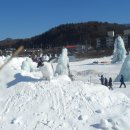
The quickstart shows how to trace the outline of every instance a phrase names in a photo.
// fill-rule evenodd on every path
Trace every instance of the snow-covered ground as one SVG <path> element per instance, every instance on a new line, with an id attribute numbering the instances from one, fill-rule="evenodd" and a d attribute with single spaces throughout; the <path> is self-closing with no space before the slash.
<path id="1" fill-rule="evenodd" d="M 0 130 L 129 130 L 130 128 L 129 119 L 130 121 L 130 93 L 129 95 L 130 88 L 130 84 L 127 82 L 127 88 L 123 88 L 119 89 L 119 83 L 115 82 L 113 85 L 114 90 L 112 91 L 107 88 L 107 87 L 100 85 L 100 81 L 99 79 L 101 74 L 108 78 L 110 77 L 114 80 L 119 72 L 122 64 L 111 64 L 111 57 L 103 57 L 105 58 L 93 59 L 87 59 L 82 61 L 70 62 L 70 68 L 71 72 L 74 76 L 73 77 L 74 81 L 71 81 L 69 77 L 65 76 L 59 76 L 55 77 L 50 81 L 43 80 L 41 72 L 36 68 L 34 72 L 28 72 L 21 70 L 21 65 L 25 58 L 14 58 L 0 73 L 0 83 L 1 81 L 0 90 Z M 2 65 L 4 59 L 0 58 L 0 62 Z M 93 64 L 94 61 L 98 61 L 100 64 Z M 54 69 L 56 66 L 55 62 L 53 65 Z"/>

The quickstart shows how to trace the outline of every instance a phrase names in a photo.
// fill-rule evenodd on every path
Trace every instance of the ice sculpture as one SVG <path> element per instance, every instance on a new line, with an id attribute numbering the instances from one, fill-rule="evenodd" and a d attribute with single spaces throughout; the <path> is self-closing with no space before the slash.
<path id="1" fill-rule="evenodd" d="M 112 61 L 112 63 L 120 62 L 123 63 L 126 57 L 126 49 L 125 48 L 123 38 L 122 40 L 121 36 L 118 36 L 115 40 L 114 47 L 114 51 Z"/>
<path id="2" fill-rule="evenodd" d="M 124 81 L 130 81 L 130 52 L 129 54 L 126 58 L 123 64 L 119 74 L 116 78 L 115 81 L 120 81 L 120 78 L 122 74 L 124 77 Z"/>
<path id="3" fill-rule="evenodd" d="M 57 67 L 56 65 L 56 69 L 55 74 L 62 75 L 68 75 L 69 71 L 69 63 L 68 52 L 66 48 L 63 48 L 62 53 L 59 57 Z"/>
<path id="4" fill-rule="evenodd" d="M 27 60 L 26 60 L 22 62 L 21 69 L 29 72 L 31 71 L 30 68 L 30 66 Z"/>
<path id="5" fill-rule="evenodd" d="M 33 63 L 32 59 L 31 59 L 27 57 L 25 61 L 22 62 L 21 69 L 26 71 L 31 72 L 33 71 Z"/>
<path id="6" fill-rule="evenodd" d="M 43 66 L 39 67 L 39 68 L 42 73 L 43 78 L 48 79 L 46 80 L 51 80 L 53 77 L 53 68 L 51 63 L 47 62 L 43 62 Z"/>

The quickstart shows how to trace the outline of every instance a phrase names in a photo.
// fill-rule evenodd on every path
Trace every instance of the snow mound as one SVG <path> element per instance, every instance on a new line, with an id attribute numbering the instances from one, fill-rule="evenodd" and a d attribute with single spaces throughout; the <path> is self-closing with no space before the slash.
<path id="1" fill-rule="evenodd" d="M 100 123 L 100 127 L 105 130 L 109 129 L 110 125 L 108 121 L 105 119 L 101 119 Z"/>
<path id="2" fill-rule="evenodd" d="M 50 81 L 51 82 L 37 79 L 26 82 L 20 82 L 14 85 L 7 89 L 7 87 L 4 91 L 5 95 L 0 92 L 0 106 L 5 106 L 0 108 L 0 129 L 5 130 L 10 129 L 17 130 L 21 130 L 25 129 L 30 130 L 47 130 L 52 129 L 56 130 L 63 129 L 61 130 L 83 129 L 87 129 L 92 130 L 88 122 L 91 121 L 91 118 L 96 116 L 98 114 L 103 114 L 101 113 L 97 113 L 96 110 L 106 110 L 112 108 L 116 105 L 124 103 L 123 104 L 125 108 L 127 103 L 129 103 L 129 99 L 124 95 L 120 93 L 115 94 L 107 89 L 106 87 L 100 85 L 92 84 L 88 84 L 81 81 L 70 81 L 68 76 L 62 75 L 64 76 L 59 76 L 54 78 Z M 101 122 L 101 128 L 107 128 L 107 122 Z M 92 124 L 95 122 L 91 122 Z M 126 118 L 127 120 L 127 115 Z"/>
<path id="3" fill-rule="evenodd" d="M 77 72 L 77 75 L 85 75 L 83 76 L 90 75 L 98 75 L 98 72 L 94 70 L 87 70 L 83 71 Z"/>
<path id="4" fill-rule="evenodd" d="M 101 73 L 95 70 L 91 70 L 93 69 L 89 70 L 85 70 L 76 72 L 73 71 L 72 73 L 74 81 L 75 80 L 88 81 L 92 80 L 89 78 L 93 77 L 93 79 L 96 78 L 94 79 L 99 79 L 99 77 L 101 74 Z"/>

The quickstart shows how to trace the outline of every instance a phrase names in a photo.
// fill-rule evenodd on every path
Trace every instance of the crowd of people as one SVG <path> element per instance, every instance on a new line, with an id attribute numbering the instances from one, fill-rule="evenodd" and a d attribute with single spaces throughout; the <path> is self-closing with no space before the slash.
<path id="1" fill-rule="evenodd" d="M 110 76 L 109 81 L 106 77 L 105 78 L 102 74 L 100 80 L 101 80 L 101 84 L 107 86 L 105 87 L 109 87 L 109 89 L 113 90 L 112 85 L 112 78 Z"/>
<path id="2" fill-rule="evenodd" d="M 113 86 L 112 88 L 113 85 L 112 82 L 112 78 L 110 76 L 109 81 L 106 77 L 105 78 L 102 74 L 100 80 L 102 85 L 104 85 L 110 89 L 111 90 L 113 90 Z M 119 87 L 120 89 L 123 84 L 126 89 L 126 85 L 124 81 L 124 77 L 125 76 L 121 75 L 120 82 L 120 87 Z"/>

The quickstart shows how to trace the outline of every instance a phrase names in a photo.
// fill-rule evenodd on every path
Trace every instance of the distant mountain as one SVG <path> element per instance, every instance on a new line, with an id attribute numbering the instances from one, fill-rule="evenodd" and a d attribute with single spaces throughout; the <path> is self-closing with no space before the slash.
<path id="1" fill-rule="evenodd" d="M 12 41 L 14 39 L 10 38 L 7 38 L 2 41 Z"/>
<path id="2" fill-rule="evenodd" d="M 126 29 L 130 29 L 130 24 L 121 24 L 104 22 L 91 21 L 93 22 L 77 23 L 63 24 L 53 28 L 46 32 L 42 34 L 26 39 L 9 39 L 11 38 L 1 41 L 0 42 L 0 46 L 3 47 L 17 47 L 21 45 L 24 45 L 25 48 L 51 48 L 68 45 L 79 44 L 91 44 L 94 48 L 96 45 L 96 38 L 99 38 L 106 37 L 108 31 L 115 31 L 115 34 L 123 34 L 123 31 Z"/>
<path id="3" fill-rule="evenodd" d="M 130 27 L 130 24 L 122 24 L 125 26 Z"/>

